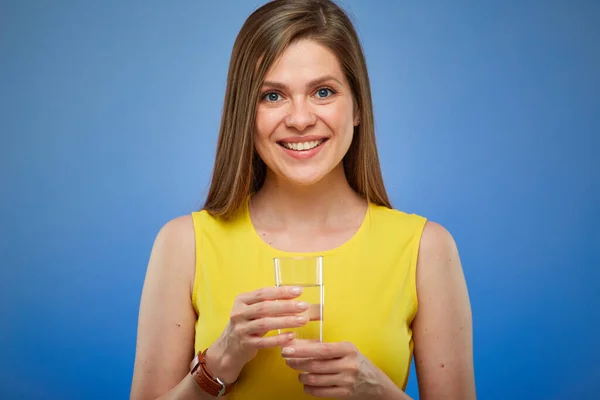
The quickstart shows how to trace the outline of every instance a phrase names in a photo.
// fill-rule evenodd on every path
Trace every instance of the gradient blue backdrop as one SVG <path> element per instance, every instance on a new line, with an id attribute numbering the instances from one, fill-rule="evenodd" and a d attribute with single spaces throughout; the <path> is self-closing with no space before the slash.
<path id="1" fill-rule="evenodd" d="M 213 161 L 229 55 L 236 34 L 248 14 L 261 2 L 254 0 L 219 2 L 185 1 L 0 1 L 0 262 L 1 268 L 0 397 L 4 399 L 127 399 L 133 367 L 139 298 L 153 237 L 165 221 L 197 208 L 206 190 Z M 378 1 L 346 0 L 364 43 L 372 80 L 382 167 L 395 207 L 422 214 L 449 227 L 460 248 L 473 306 L 476 379 L 480 399 L 586 399 L 598 396 L 600 385 L 600 288 L 599 183 L 600 3 L 593 1 Z M 418 397 L 415 374 L 411 375 L 408 394 Z"/>

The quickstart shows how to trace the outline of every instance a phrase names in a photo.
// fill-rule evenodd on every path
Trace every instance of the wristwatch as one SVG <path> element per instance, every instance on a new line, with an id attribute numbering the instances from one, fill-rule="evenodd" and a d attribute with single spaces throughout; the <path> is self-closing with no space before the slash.
<path id="1" fill-rule="evenodd" d="M 217 377 L 212 376 L 208 371 L 206 367 L 206 354 L 207 348 L 205 350 L 197 353 L 192 361 L 190 365 L 190 372 L 201 389 L 213 396 L 219 397 L 228 394 L 231 390 L 234 383 L 227 385 L 224 383 Z"/>

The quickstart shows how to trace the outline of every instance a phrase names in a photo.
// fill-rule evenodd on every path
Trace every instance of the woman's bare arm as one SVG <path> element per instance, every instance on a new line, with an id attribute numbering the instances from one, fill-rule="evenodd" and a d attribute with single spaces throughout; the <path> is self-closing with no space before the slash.
<path id="1" fill-rule="evenodd" d="M 431 222 L 427 222 L 422 236 L 417 267 L 417 291 L 419 305 L 417 315 L 413 324 L 415 362 L 420 396 L 421 400 L 471 400 L 476 398 L 474 375 L 473 354 L 472 316 L 468 292 L 456 244 L 450 233 L 441 225 Z"/>
<path id="2" fill-rule="evenodd" d="M 195 321 L 197 317 L 191 301 L 191 294 L 195 272 L 195 243 L 192 216 L 183 216 L 168 222 L 157 235 L 151 254 L 143 287 L 139 315 L 135 363 L 130 399 L 194 399 L 199 400 L 212 398 L 200 389 L 189 372 L 189 366 L 194 354 Z"/>

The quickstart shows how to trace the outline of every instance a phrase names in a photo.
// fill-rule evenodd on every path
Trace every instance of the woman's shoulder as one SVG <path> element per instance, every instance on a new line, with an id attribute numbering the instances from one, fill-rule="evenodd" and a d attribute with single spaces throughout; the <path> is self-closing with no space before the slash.
<path id="1" fill-rule="evenodd" d="M 443 279 L 453 279 L 462 276 L 462 268 L 457 244 L 454 237 L 448 228 L 441 223 L 434 221 L 423 215 L 383 206 L 372 206 L 372 219 L 377 222 L 378 227 L 384 227 L 378 230 L 382 233 L 377 241 L 388 244 L 391 239 L 395 245 L 400 246 L 404 243 L 413 243 L 417 252 L 417 258 L 416 269 L 420 272 L 417 274 L 419 286 L 424 282 L 428 281 L 431 276 L 445 277 Z"/>
<path id="2" fill-rule="evenodd" d="M 155 238 L 153 252 L 158 252 L 162 255 L 173 255 L 194 250 L 194 227 L 193 216 L 190 214 L 175 217 L 163 224 L 159 230 Z"/>
<path id="3" fill-rule="evenodd" d="M 454 238 L 450 232 L 445 226 L 438 222 L 433 221 L 426 216 L 418 213 L 410 212 L 399 209 L 376 205 L 371 205 L 372 217 L 381 225 L 386 226 L 388 230 L 392 230 L 396 235 L 404 232 L 418 236 L 420 251 L 422 253 L 441 255 L 451 253 L 456 251 L 456 246 Z"/>
<path id="4" fill-rule="evenodd" d="M 190 215 L 192 221 L 192 225 L 196 234 L 196 235 L 209 234 L 207 235 L 226 234 L 230 233 L 237 228 L 243 227 L 247 224 L 245 210 L 241 209 L 232 215 L 226 218 L 212 213 L 204 209 L 192 212 Z"/>
<path id="5" fill-rule="evenodd" d="M 425 265 L 429 268 L 442 268 L 445 262 L 437 262 L 437 260 L 444 260 L 451 261 L 458 258 L 458 250 L 456 242 L 453 236 L 445 226 L 437 222 L 428 220 L 425 224 L 421 237 L 419 251 L 420 255 L 421 265 Z"/>
<path id="6" fill-rule="evenodd" d="M 399 230 L 414 229 L 421 230 L 428 220 L 425 216 L 415 213 L 408 212 L 397 208 L 391 208 L 386 206 L 371 204 L 370 210 L 371 212 L 371 218 L 375 219 L 379 223 L 390 227 L 390 229 Z"/>
<path id="7" fill-rule="evenodd" d="M 235 218 L 225 219 L 212 214 L 205 209 L 191 212 L 191 213 L 175 217 L 165 223 L 160 229 L 156 237 L 155 246 L 157 245 L 166 250 L 170 250 L 174 248 L 179 251 L 193 249 L 197 238 L 206 233 L 210 234 L 219 231 L 228 230 L 232 224 L 237 223 Z"/>
<path id="8" fill-rule="evenodd" d="M 199 244 L 205 236 L 217 237 L 217 242 L 223 242 L 227 238 L 227 234 L 232 232 L 230 226 L 234 221 L 221 218 L 210 213 L 205 210 L 200 210 L 172 218 L 162 225 L 155 238 L 151 253 L 151 263 L 153 271 L 159 268 L 161 276 L 177 276 L 188 281 L 193 285 L 197 255 Z"/>
<path id="9" fill-rule="evenodd" d="M 435 251 L 447 251 L 455 245 L 454 239 L 451 233 L 445 226 L 438 222 L 433 221 L 426 216 L 418 213 L 404 211 L 400 209 L 381 206 L 372 207 L 382 220 L 393 223 L 399 227 L 415 227 L 421 231 L 421 245 L 422 249 L 428 252 Z"/>
<path id="10" fill-rule="evenodd" d="M 191 215 L 183 215 L 174 218 L 163 224 L 156 235 L 152 247 L 146 274 L 146 282 L 153 282 L 157 285 L 167 286 L 172 282 L 187 282 L 191 292 L 195 267 L 195 238 L 192 217 Z"/>
<path id="11" fill-rule="evenodd" d="M 193 234 L 193 214 L 187 214 L 174 217 L 166 222 L 161 226 L 156 238 L 160 241 L 160 239 L 169 241 L 175 238 L 180 239 L 190 235 L 190 233 Z"/>

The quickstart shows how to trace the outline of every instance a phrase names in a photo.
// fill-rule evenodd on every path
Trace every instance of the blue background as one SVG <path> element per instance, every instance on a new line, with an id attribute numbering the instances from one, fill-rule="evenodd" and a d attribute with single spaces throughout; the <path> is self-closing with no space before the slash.
<path id="1" fill-rule="evenodd" d="M 1 319 L 0 396 L 4 399 L 127 399 L 133 367 L 139 298 L 152 242 L 162 223 L 197 208 L 206 192 L 213 161 L 229 56 L 234 39 L 246 16 L 262 2 L 251 0 L 220 2 L 182 1 L 5 1 L 0 2 L 0 289 Z M 422 214 L 446 226 L 454 234 L 460 249 L 473 306 L 476 379 L 480 399 L 589 399 L 600 389 L 600 235 L 599 139 L 600 131 L 600 3 L 592 1 L 378 1 L 346 0 L 343 4 L 353 13 L 366 50 L 372 81 L 382 167 L 394 206 L 402 210 Z M 414 372 L 407 393 L 418 397 Z"/>

